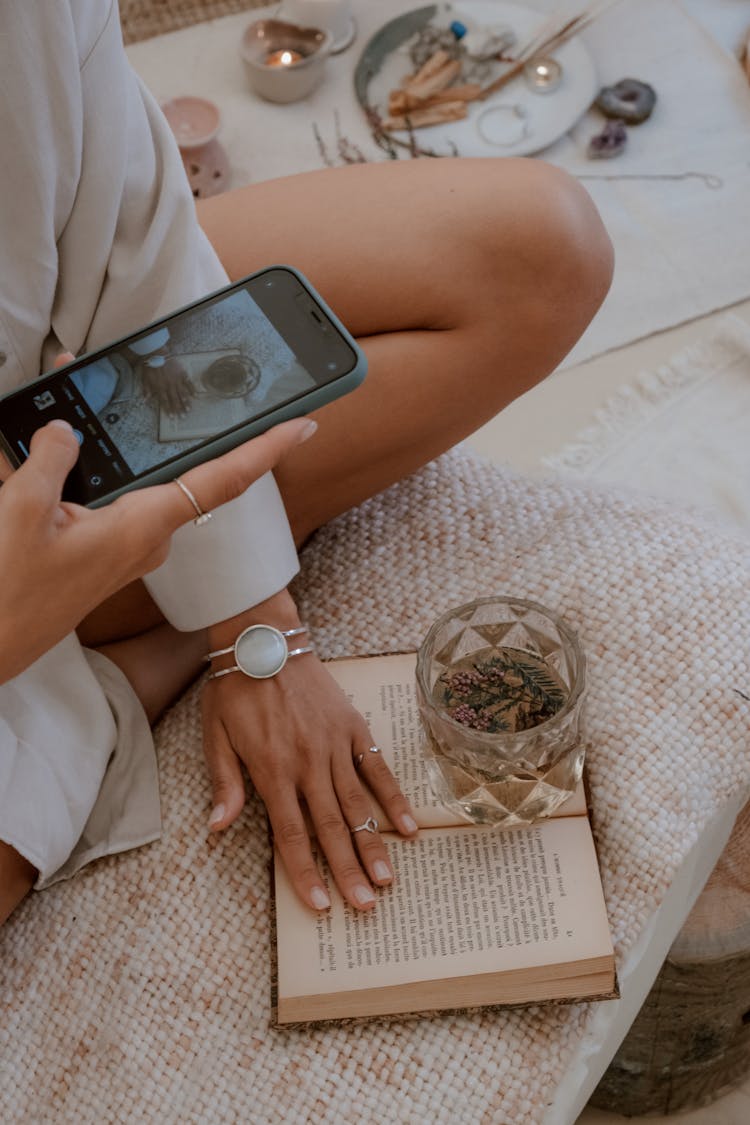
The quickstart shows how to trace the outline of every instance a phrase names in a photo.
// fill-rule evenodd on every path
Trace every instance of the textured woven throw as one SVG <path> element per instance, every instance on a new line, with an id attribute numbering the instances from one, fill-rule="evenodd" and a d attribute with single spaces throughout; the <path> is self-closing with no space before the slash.
<path id="1" fill-rule="evenodd" d="M 602 129 L 602 115 L 593 107 L 566 136 L 539 156 L 584 179 L 614 244 L 617 267 L 609 298 L 564 363 L 564 367 L 749 297 L 750 275 L 736 246 L 747 226 L 747 200 L 750 195 L 750 166 L 746 158 L 746 140 L 750 127 L 750 90 L 742 67 L 685 10 L 680 0 L 643 0 L 615 5 L 594 21 L 584 36 L 602 84 L 611 84 L 630 74 L 654 86 L 659 98 L 653 118 L 641 128 L 630 129 L 626 152 L 615 161 L 590 161 L 586 155 L 590 136 Z M 220 139 L 230 159 L 232 187 L 322 168 L 326 160 L 343 163 L 338 134 L 370 160 L 387 159 L 373 141 L 366 119 L 353 94 L 353 70 L 371 36 L 388 20 L 421 4 L 416 0 L 352 0 L 358 35 L 353 46 L 328 60 L 324 82 L 305 100 L 284 107 L 265 102 L 249 91 L 238 47 L 250 17 L 246 14 L 231 15 L 128 48 L 128 55 L 137 72 L 160 101 L 185 92 L 211 98 L 221 110 Z M 560 0 L 534 0 L 530 6 L 544 10 L 560 7 Z M 703 0 L 708 23 L 718 0 Z M 485 150 L 466 141 L 461 156 Z M 747 5 L 733 0 L 734 9 L 747 11 Z"/>
<path id="2" fill-rule="evenodd" d="M 164 823 L 162 840 L 141 850 L 99 861 L 74 879 L 28 899 L 0 934 L 0 1120 L 12 1125 L 48 1122 L 268 1123 L 435 1122 L 525 1125 L 540 1122 L 597 1005 L 552 1006 L 329 1029 L 281 1031 L 270 1028 L 269 849 L 263 809 L 253 800 L 236 826 L 219 839 L 206 836 L 209 793 L 202 757 L 197 688 L 172 710 L 157 730 Z M 579 631 L 590 661 L 589 768 L 605 893 L 619 964 L 635 943 L 706 822 L 750 784 L 748 644 L 750 543 L 665 503 L 558 481 L 532 482 L 457 450 L 329 525 L 307 546 L 296 594 L 322 653 L 328 658 L 415 647 L 437 614 L 475 596 L 499 591 L 531 597 L 559 610 Z"/>
<path id="3" fill-rule="evenodd" d="M 121 21 L 124 43 L 129 44 L 153 37 L 208 20 L 251 9 L 268 6 L 269 0 L 120 0 Z"/>

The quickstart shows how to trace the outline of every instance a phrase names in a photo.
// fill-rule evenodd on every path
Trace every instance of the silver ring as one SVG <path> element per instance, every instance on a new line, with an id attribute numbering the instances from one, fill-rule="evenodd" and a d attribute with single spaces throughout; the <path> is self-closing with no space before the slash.
<path id="1" fill-rule="evenodd" d="M 519 104 L 510 105 L 504 104 L 490 106 L 481 112 L 476 121 L 476 129 L 479 135 L 484 142 L 495 147 L 506 148 L 514 146 L 529 137 L 531 132 L 528 120 L 528 114 L 524 106 Z M 510 113 L 512 117 L 518 124 L 518 133 L 509 140 L 499 140 L 487 134 L 486 129 L 486 119 L 497 113 Z"/>
<path id="2" fill-rule="evenodd" d="M 366 831 L 369 833 L 375 833 L 378 829 L 378 821 L 370 815 L 365 822 L 350 829 L 351 833 L 354 834 L 362 831 Z"/>
<path id="3" fill-rule="evenodd" d="M 174 482 L 180 489 L 192 505 L 197 514 L 193 520 L 194 526 L 202 526 L 209 522 L 212 518 L 212 513 L 203 511 L 193 493 L 178 476 L 174 478 Z"/>
<path id="4" fill-rule="evenodd" d="M 355 769 L 359 769 L 365 757 L 365 752 L 362 752 L 355 756 L 354 761 L 354 765 Z M 380 752 L 379 747 L 373 745 L 368 748 L 368 752 L 379 754 Z"/>

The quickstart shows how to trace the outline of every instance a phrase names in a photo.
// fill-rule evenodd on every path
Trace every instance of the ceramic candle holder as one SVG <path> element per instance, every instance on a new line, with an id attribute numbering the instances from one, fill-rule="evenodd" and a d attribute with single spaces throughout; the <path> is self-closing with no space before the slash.
<path id="1" fill-rule="evenodd" d="M 283 0 L 279 17 L 291 23 L 303 26 L 313 26 L 330 32 L 333 37 L 331 53 L 335 54 L 347 48 L 355 38 L 356 28 L 352 12 L 352 0 Z"/>
<path id="2" fill-rule="evenodd" d="M 326 60 L 331 50 L 333 37 L 330 32 L 314 28 L 306 28 L 278 20 L 268 19 L 255 22 L 246 28 L 241 43 L 241 53 L 250 87 L 265 100 L 281 103 L 297 101 L 309 95 L 322 80 Z"/>
<path id="3" fill-rule="evenodd" d="M 549 94 L 558 89 L 562 81 L 562 68 L 556 60 L 551 58 L 533 58 L 524 66 L 524 76 L 530 89 L 539 94 Z"/>
<path id="4" fill-rule="evenodd" d="M 161 107 L 182 151 L 187 151 L 203 147 L 215 138 L 220 126 L 220 115 L 218 107 L 212 102 L 203 98 L 192 96 L 177 96 L 161 103 Z"/>

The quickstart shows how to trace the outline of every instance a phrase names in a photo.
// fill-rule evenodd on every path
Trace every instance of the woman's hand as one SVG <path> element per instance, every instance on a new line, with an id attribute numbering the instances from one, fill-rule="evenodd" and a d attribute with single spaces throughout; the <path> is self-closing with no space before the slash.
<path id="1" fill-rule="evenodd" d="M 342 895 L 356 908 L 364 911 L 376 905 L 373 887 L 390 885 L 394 874 L 379 832 L 350 831 L 372 816 L 372 807 L 362 783 L 366 782 L 395 826 L 405 837 L 415 835 L 417 828 L 407 802 L 380 753 L 369 752 L 373 741 L 365 722 L 314 653 L 291 658 L 276 677 L 254 681 L 238 671 L 208 682 L 203 695 L 204 748 L 212 780 L 214 809 L 209 824 L 214 831 L 228 827 L 240 813 L 245 799 L 242 763 L 266 806 L 276 842 L 295 890 L 305 903 L 318 911 L 331 905 L 324 881 L 314 861 L 304 807 Z M 263 622 L 285 630 L 300 624 L 290 596 L 285 592 L 242 616 L 210 630 L 211 649 L 228 646 L 248 625 Z M 232 663 L 231 657 L 224 657 L 222 667 Z"/>
<path id="2" fill-rule="evenodd" d="M 141 364 L 141 377 L 146 397 L 161 407 L 171 416 L 183 415 L 189 411 L 195 393 L 195 389 L 184 368 L 177 359 L 168 357 L 162 366 L 151 368 L 145 362 Z"/>
<path id="3" fill-rule="evenodd" d="M 34 433 L 28 459 L 0 487 L 0 683 L 18 674 L 71 631 L 98 604 L 125 585 L 160 565 L 166 558 L 172 533 L 196 515 L 189 501 L 174 482 L 132 491 L 96 511 L 60 500 L 65 479 L 78 458 L 79 446 L 68 423 L 56 419 Z M 315 424 L 303 418 L 284 423 L 217 459 L 190 470 L 181 476 L 206 512 L 238 496 L 292 448 L 314 432 Z"/>

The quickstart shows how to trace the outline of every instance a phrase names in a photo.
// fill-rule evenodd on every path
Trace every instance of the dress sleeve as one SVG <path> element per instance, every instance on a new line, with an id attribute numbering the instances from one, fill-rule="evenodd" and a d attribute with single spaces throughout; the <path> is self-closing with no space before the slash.
<path id="1" fill-rule="evenodd" d="M 117 727 L 103 690 L 87 663 L 75 635 L 71 634 L 17 677 L 0 686 L 0 836 L 37 868 L 41 885 L 66 861 L 83 831 L 97 796 L 110 758 L 117 743 Z"/>
<path id="2" fill-rule="evenodd" d="M 281 497 L 273 475 L 268 472 L 241 496 L 215 510 L 211 521 L 200 526 L 186 524 L 173 535 L 169 555 L 164 564 L 144 578 L 145 585 L 168 621 L 179 630 L 192 631 L 226 620 L 265 600 L 286 587 L 299 569 L 298 558 Z"/>
<path id="3" fill-rule="evenodd" d="M 174 136 L 156 100 L 130 66 L 122 44 L 117 16 L 102 31 L 82 68 L 83 151 L 79 197 L 90 208 L 106 208 L 106 196 L 119 200 L 115 214 L 103 214 L 98 230 L 108 231 L 110 243 L 87 276 L 100 278 L 82 345 L 89 349 L 131 332 L 229 283 L 226 272 L 197 221 L 195 204 Z M 168 560 L 147 579 L 147 586 L 166 618 L 180 630 L 195 630 L 234 616 L 284 588 L 299 566 L 284 506 L 271 473 L 239 498 L 220 507 L 209 523 L 196 527 L 190 522 L 173 537 Z M 55 312 L 60 331 L 79 315 L 80 269 L 70 272 L 70 262 L 78 262 L 83 240 L 91 238 L 92 211 L 72 215 L 60 244 L 64 281 L 58 293 Z M 104 175 L 115 177 L 105 192 Z M 113 82 L 118 86 L 116 97 L 111 96 Z"/>

